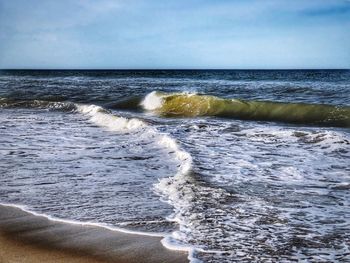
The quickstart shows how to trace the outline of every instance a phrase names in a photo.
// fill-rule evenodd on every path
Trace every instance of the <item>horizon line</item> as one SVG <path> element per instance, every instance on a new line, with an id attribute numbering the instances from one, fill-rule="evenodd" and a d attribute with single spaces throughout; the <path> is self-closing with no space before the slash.
<path id="1" fill-rule="evenodd" d="M 235 70 L 240 71 L 257 70 L 255 71 L 279 70 L 283 71 L 284 70 L 323 70 L 350 70 L 350 68 L 0 68 L 0 71 L 36 71 L 34 70 L 41 71 L 50 71 L 48 70 L 55 71 L 206 71 L 204 70 L 212 71 L 217 70 L 228 71 Z"/>

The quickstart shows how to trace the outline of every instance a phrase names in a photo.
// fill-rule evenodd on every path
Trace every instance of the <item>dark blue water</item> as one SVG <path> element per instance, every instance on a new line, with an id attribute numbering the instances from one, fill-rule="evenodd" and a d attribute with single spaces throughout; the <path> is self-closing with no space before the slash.
<path id="1" fill-rule="evenodd" d="M 190 70 L 166 71 L 95 71 L 91 70 L 87 71 L 66 71 L 35 70 L 31 71 L 1 71 L 0 85 L 0 95 L 8 98 L 33 100 L 38 99 L 57 101 L 68 101 L 88 103 L 92 102 L 103 105 L 107 105 L 129 97 L 143 96 L 154 90 L 158 90 L 170 92 L 187 91 L 195 92 L 223 97 L 246 99 L 255 100 L 253 99 L 287 102 L 321 103 L 337 105 L 350 105 L 349 91 L 350 75 L 350 70 L 294 70 L 272 71 L 267 70 L 251 71 L 217 70 L 208 70 L 194 71 Z"/>

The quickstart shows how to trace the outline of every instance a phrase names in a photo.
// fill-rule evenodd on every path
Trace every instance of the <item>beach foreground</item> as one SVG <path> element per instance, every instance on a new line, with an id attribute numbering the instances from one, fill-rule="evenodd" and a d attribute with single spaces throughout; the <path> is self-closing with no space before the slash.
<path id="1" fill-rule="evenodd" d="M 129 234 L 94 226 L 71 224 L 62 222 L 52 221 L 42 216 L 37 216 L 15 207 L 0 205 L 0 263 L 17 262 L 88 262 L 157 262 L 188 262 L 187 257 L 187 253 L 183 252 L 169 250 L 163 247 L 160 241 L 162 237 L 157 237 L 134 234 Z"/>

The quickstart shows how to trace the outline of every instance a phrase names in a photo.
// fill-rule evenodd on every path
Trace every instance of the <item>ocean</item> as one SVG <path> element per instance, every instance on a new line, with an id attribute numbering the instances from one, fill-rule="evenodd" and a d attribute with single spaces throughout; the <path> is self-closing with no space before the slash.
<path id="1" fill-rule="evenodd" d="M 163 244 L 170 248 L 189 250 L 192 262 L 350 262 L 350 70 L 1 70 L 0 75 L 0 203 L 24 207 L 28 210 L 55 219 L 97 224 L 127 231 L 164 235 Z"/>

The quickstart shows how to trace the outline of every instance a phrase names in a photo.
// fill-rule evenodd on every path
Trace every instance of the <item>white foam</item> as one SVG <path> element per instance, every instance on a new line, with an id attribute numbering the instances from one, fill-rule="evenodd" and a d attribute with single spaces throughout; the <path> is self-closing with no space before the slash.
<path id="1" fill-rule="evenodd" d="M 158 92 L 154 91 L 150 93 L 144 98 L 145 99 L 141 102 L 141 106 L 143 106 L 143 108 L 150 111 L 158 109 L 162 107 L 163 103 L 163 99 L 159 94 Z"/>
<path id="2" fill-rule="evenodd" d="M 196 258 L 195 257 L 195 252 L 197 249 L 192 246 L 177 244 L 174 243 L 169 236 L 167 236 L 161 240 L 162 245 L 166 248 L 171 250 L 182 251 L 186 251 L 188 254 L 188 258 L 191 263 L 201 263 L 202 261 Z"/>
<path id="3" fill-rule="evenodd" d="M 179 173 L 183 174 L 187 174 L 191 170 L 192 164 L 192 159 L 191 155 L 187 152 L 181 149 L 174 139 L 166 135 L 164 135 L 159 138 L 158 143 L 164 147 L 174 152 L 177 160 L 180 161 L 180 166 Z"/>
<path id="4" fill-rule="evenodd" d="M 163 200 L 174 206 L 174 215 L 169 216 L 168 220 L 179 223 L 180 230 L 186 228 L 186 224 L 184 217 L 181 216 L 181 211 L 184 211 L 191 203 L 191 198 L 193 198 L 193 193 L 191 192 L 192 188 L 186 188 L 186 176 L 191 172 L 193 160 L 189 153 L 181 149 L 174 139 L 164 134 L 159 140 L 159 144 L 175 153 L 175 158 L 180 162 L 180 166 L 176 175 L 171 177 L 161 179 L 155 186 L 155 190 L 165 199 Z M 178 242 L 186 239 L 182 231 L 174 231 L 167 237 L 162 240 L 163 246 L 169 249 L 182 250 L 186 250 L 189 254 L 189 260 L 193 263 L 202 262 L 194 256 L 195 252 L 200 250 L 199 248 L 182 243 Z M 183 191 L 178 191 L 180 187 Z"/>
<path id="5" fill-rule="evenodd" d="M 90 121 L 99 126 L 106 128 L 111 131 L 122 132 L 124 131 L 135 130 L 146 127 L 147 126 L 144 122 L 140 120 L 135 118 L 129 119 L 111 114 L 100 106 L 92 105 L 77 105 L 77 111 L 81 113 L 90 117 Z"/>

